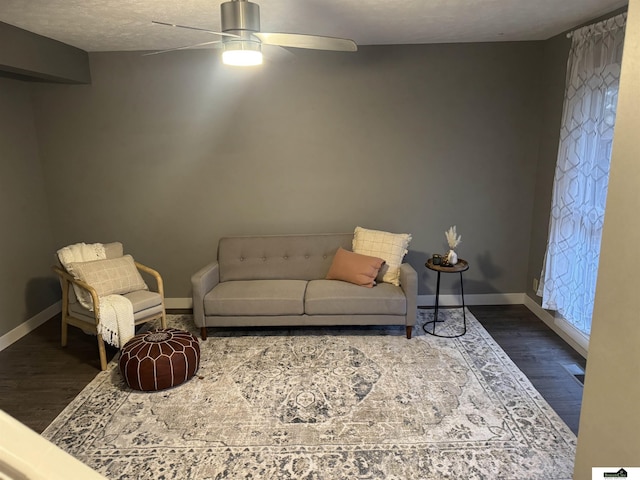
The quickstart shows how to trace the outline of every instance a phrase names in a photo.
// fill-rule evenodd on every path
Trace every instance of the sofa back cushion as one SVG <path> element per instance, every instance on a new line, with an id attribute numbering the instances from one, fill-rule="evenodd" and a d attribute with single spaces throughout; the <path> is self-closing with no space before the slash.
<path id="1" fill-rule="evenodd" d="M 218 259 L 221 281 L 279 279 L 306 280 L 323 279 L 327 275 L 338 247 L 350 250 L 354 233 L 341 233 L 339 234 L 319 234 L 225 237 L 220 239 L 218 249 Z"/>

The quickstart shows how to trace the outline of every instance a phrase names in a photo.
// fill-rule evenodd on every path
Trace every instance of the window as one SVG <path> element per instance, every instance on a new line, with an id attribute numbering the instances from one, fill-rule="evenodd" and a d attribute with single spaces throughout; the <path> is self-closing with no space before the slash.
<path id="1" fill-rule="evenodd" d="M 618 92 L 626 13 L 572 32 L 572 45 L 568 62 L 567 77 L 559 150 L 554 180 L 548 242 L 538 294 L 542 296 L 542 308 L 554 310 L 582 335 L 588 338 L 591 326 L 606 200 Z"/>

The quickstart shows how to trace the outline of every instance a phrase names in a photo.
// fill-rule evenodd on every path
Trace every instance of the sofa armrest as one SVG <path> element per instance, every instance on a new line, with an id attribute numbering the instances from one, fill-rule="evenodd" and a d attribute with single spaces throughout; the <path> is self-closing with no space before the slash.
<path id="1" fill-rule="evenodd" d="M 407 263 L 403 263 L 400 267 L 400 285 L 405 294 L 407 301 L 407 305 L 406 326 L 414 326 L 416 322 L 417 306 L 418 278 L 417 273 L 413 267 Z"/>
<path id="2" fill-rule="evenodd" d="M 199 327 L 205 327 L 204 312 L 204 298 L 219 282 L 219 265 L 216 260 L 201 269 L 191 276 L 192 290 L 194 323 Z"/>

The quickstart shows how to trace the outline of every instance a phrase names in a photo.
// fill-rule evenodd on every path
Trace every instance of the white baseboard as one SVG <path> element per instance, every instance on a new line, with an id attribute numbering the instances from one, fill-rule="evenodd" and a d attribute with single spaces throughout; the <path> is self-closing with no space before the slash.
<path id="1" fill-rule="evenodd" d="M 465 294 L 465 305 L 493 305 L 524 304 L 525 293 L 508 293 L 506 294 Z M 168 309 L 191 309 L 193 306 L 192 298 L 165 298 L 165 307 Z M 443 306 L 457 306 L 461 304 L 461 300 L 459 295 L 450 294 L 452 295 L 440 295 L 439 305 Z M 435 302 L 435 295 L 418 295 L 417 302 L 418 306 L 433 306 Z"/>
<path id="2" fill-rule="evenodd" d="M 507 294 L 473 294 L 465 295 L 465 305 L 495 305 L 518 304 L 524 304 L 525 293 L 509 293 Z M 179 309 L 190 309 L 193 305 L 192 298 L 165 298 L 165 306 L 168 310 L 172 308 Z M 457 306 L 461 304 L 460 295 L 440 295 L 439 305 L 443 306 Z M 433 306 L 435 302 L 435 295 L 418 295 L 417 302 L 418 306 Z"/>
<path id="3" fill-rule="evenodd" d="M 191 309 L 193 305 L 192 298 L 181 298 L 177 297 L 175 298 L 165 298 L 165 309 Z"/>
<path id="4" fill-rule="evenodd" d="M 12 330 L 0 337 L 0 352 L 47 321 L 56 315 L 61 312 L 62 304 L 61 300 L 52 305 L 16 327 Z M 165 298 L 165 309 L 192 309 L 192 298 Z"/>
<path id="5" fill-rule="evenodd" d="M 524 305 L 559 336 L 576 351 L 586 359 L 587 357 L 587 349 L 585 348 L 577 342 L 561 328 L 557 325 L 556 318 L 550 312 L 544 309 L 527 295 L 524 295 Z"/>
<path id="6" fill-rule="evenodd" d="M 465 304 L 469 306 L 476 305 L 492 305 L 523 304 L 573 348 L 584 357 L 587 358 L 587 351 L 556 325 L 555 318 L 524 293 L 509 293 L 507 294 L 473 294 L 465 295 Z M 0 339 L 0 352 L 4 349 L 32 331 L 57 314 L 61 312 L 61 301 L 59 301 L 44 310 L 4 335 Z M 192 309 L 192 298 L 177 298 L 165 298 L 165 309 Z M 459 306 L 461 302 L 459 295 L 440 295 L 439 306 Z M 419 306 L 433 306 L 435 302 L 435 295 L 419 295 L 417 301 Z"/>
<path id="7" fill-rule="evenodd" d="M 60 300 L 16 327 L 7 333 L 0 337 L 0 352 L 47 321 L 57 314 L 61 312 L 62 301 Z"/>
<path id="8" fill-rule="evenodd" d="M 496 305 L 519 304 L 524 304 L 525 293 L 507 293 L 505 294 L 465 294 L 464 298 L 466 306 L 479 305 Z M 461 300 L 460 295 L 439 295 L 439 306 L 461 306 Z M 435 295 L 418 295 L 418 306 L 433 306 L 435 303 Z"/>

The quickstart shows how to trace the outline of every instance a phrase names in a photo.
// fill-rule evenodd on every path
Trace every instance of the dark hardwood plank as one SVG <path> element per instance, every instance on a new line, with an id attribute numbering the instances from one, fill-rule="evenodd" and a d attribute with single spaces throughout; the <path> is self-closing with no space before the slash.
<path id="1" fill-rule="evenodd" d="M 0 409 L 12 416 L 38 433 L 42 432 L 71 401 L 99 372 L 100 367 L 96 338 L 74 327 L 68 329 L 68 346 L 63 349 L 60 344 L 60 315 L 57 315 L 24 337 L 0 352 Z M 117 350 L 112 347 L 107 347 L 108 360 L 112 359 Z"/>
<path id="2" fill-rule="evenodd" d="M 0 353 L 0 408 L 40 434 L 66 406 L 99 372 L 99 361 L 95 337 L 83 333 L 77 328 L 69 327 L 69 346 L 63 349 L 60 345 L 60 319 L 59 314 Z M 570 347 L 523 305 L 508 305 L 504 306 L 470 306 L 470 310 L 573 431 L 577 433 L 582 395 L 582 387 L 563 365 L 575 363 L 584 367 L 586 363 L 583 358 Z M 107 346 L 108 360 L 116 354 L 116 349 Z"/>
<path id="3" fill-rule="evenodd" d="M 505 305 L 503 306 L 470 306 L 469 309 L 512 360 L 528 378 L 535 387 L 577 436 L 583 390 L 583 386 L 565 366 L 575 364 L 585 369 L 587 361 L 523 305 Z"/>

